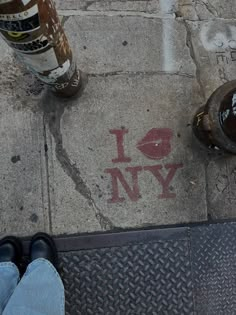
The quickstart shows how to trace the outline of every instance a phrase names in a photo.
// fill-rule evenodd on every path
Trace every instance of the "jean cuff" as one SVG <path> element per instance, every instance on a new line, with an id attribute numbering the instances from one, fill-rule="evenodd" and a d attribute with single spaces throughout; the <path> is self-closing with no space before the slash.
<path id="1" fill-rule="evenodd" d="M 0 262 L 0 269 L 11 269 L 15 271 L 17 274 L 19 279 L 20 277 L 20 275 L 18 267 L 12 262 Z"/>

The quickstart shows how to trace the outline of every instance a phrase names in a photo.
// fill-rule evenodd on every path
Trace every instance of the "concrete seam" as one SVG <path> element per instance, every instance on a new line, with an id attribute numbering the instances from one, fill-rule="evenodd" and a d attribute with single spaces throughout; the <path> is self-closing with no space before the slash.
<path id="1" fill-rule="evenodd" d="M 210 205 L 209 192 L 208 177 L 208 163 L 209 165 L 208 161 L 207 161 L 204 166 L 205 176 L 205 192 L 206 202 L 207 214 L 207 218 L 208 220 L 212 218 L 209 218 L 211 212 L 210 211 Z"/>
<path id="2" fill-rule="evenodd" d="M 63 16 L 61 20 L 61 23 L 64 28 L 66 22 L 70 19 L 70 16 Z"/>
<path id="3" fill-rule="evenodd" d="M 47 133 L 45 121 L 45 113 L 43 116 L 43 126 L 44 144 L 45 164 L 46 166 L 46 178 L 47 186 L 48 204 L 48 210 L 49 228 L 49 232 L 52 233 L 52 215 L 51 204 L 50 187 L 49 167 L 49 159 L 48 152 L 47 137 Z"/>
<path id="4" fill-rule="evenodd" d="M 116 10 L 110 11 L 101 11 L 97 10 L 91 11 L 93 10 L 88 11 L 78 10 L 73 10 L 67 9 L 69 10 L 58 10 L 59 15 L 64 16 L 102 16 L 102 17 L 106 16 L 111 17 L 116 16 L 121 17 L 125 16 L 130 17 L 134 16 L 135 17 L 140 17 L 152 19 L 175 19 L 176 17 L 175 13 L 168 14 L 164 15 L 165 16 L 153 13 L 148 13 L 141 11 L 114 11 Z"/>
<path id="5" fill-rule="evenodd" d="M 115 76 L 124 75 L 133 76 L 144 75 L 148 76 L 163 75 L 176 76 L 180 76 L 190 78 L 195 78 L 195 75 L 189 74 L 188 73 L 176 72 L 157 71 L 116 71 L 111 71 L 113 72 L 95 73 L 88 73 L 87 76 L 90 77 L 104 77 Z"/>
<path id="6" fill-rule="evenodd" d="M 215 17 L 219 17 L 219 15 L 215 7 L 206 0 L 205 1 L 201 0 L 199 0 L 195 2 L 195 9 L 197 12 L 196 7 L 196 5 L 199 4 L 205 7 L 207 11 Z"/>
<path id="7" fill-rule="evenodd" d="M 198 22 L 211 21 L 220 21 L 218 20 L 227 21 L 225 22 L 230 21 L 235 22 L 236 18 L 224 18 L 214 15 L 212 17 L 202 18 L 199 16 L 195 6 L 195 10 L 197 17 L 197 19 L 192 19 L 187 17 L 181 16 L 179 16 L 179 12 L 167 13 L 164 16 L 163 14 L 149 13 L 142 11 L 122 11 L 118 10 L 106 11 L 93 10 L 87 11 L 71 9 L 68 9 L 58 10 L 59 15 L 67 17 L 67 16 L 72 17 L 70 16 L 91 17 L 140 17 L 150 19 L 165 19 L 170 20 L 170 19 L 178 21 Z"/>
<path id="8" fill-rule="evenodd" d="M 189 49 L 190 56 L 192 60 L 195 65 L 196 69 L 196 78 L 200 88 L 201 96 L 204 102 L 206 101 L 206 98 L 204 86 L 201 80 L 200 66 L 198 61 L 196 55 L 192 41 L 192 36 L 190 28 L 187 22 L 185 20 L 184 23 L 186 30 L 186 45 Z"/>

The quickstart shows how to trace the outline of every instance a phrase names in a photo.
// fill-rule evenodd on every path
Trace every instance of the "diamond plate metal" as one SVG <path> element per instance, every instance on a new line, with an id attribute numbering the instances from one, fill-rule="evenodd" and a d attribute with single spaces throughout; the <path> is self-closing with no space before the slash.
<path id="1" fill-rule="evenodd" d="M 101 314 L 108 315 L 175 315 L 193 314 L 193 296 L 189 247 L 189 240 L 172 240 L 167 241 L 133 244 L 126 246 L 84 250 L 65 253 L 60 254 L 62 277 L 65 285 L 66 295 L 66 314 L 71 315 L 97 315 Z"/>
<path id="2" fill-rule="evenodd" d="M 218 224 L 207 226 L 196 227 L 191 229 L 192 268 L 194 280 L 194 296 L 196 313 L 200 315 L 228 315 L 236 314 L 236 224 L 232 223 L 228 223 L 226 224 Z"/>

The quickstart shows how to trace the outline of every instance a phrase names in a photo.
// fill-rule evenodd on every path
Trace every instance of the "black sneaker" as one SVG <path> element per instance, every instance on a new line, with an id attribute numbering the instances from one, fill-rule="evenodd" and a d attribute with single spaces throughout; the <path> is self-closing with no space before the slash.
<path id="1" fill-rule="evenodd" d="M 39 233 L 34 236 L 33 237 L 30 244 L 30 258 L 31 262 L 37 259 L 42 258 L 43 258 L 51 262 L 57 270 L 58 264 L 58 258 L 56 246 L 52 237 L 47 234 L 43 233 Z"/>
<path id="2" fill-rule="evenodd" d="M 0 262 L 11 262 L 19 266 L 20 263 L 22 258 L 22 245 L 21 240 L 16 237 L 12 236 L 8 236 L 0 240 Z"/>

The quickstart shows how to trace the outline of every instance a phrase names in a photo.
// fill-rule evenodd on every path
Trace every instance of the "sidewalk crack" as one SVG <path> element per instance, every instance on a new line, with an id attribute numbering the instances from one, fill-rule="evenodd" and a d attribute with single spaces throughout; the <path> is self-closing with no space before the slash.
<path id="1" fill-rule="evenodd" d="M 103 231 L 104 230 L 111 230 L 115 228 L 112 222 L 109 218 L 102 214 L 101 209 L 97 205 L 88 186 L 81 176 L 81 172 L 77 165 L 72 162 L 66 150 L 63 145 L 63 139 L 61 131 L 61 119 L 64 113 L 65 108 L 67 103 L 59 101 L 58 102 L 54 101 L 51 105 L 52 110 L 48 112 L 45 110 L 45 116 L 50 132 L 54 139 L 55 143 L 55 151 L 56 157 L 65 173 L 71 178 L 75 185 L 75 190 L 86 199 L 88 203 L 93 209 L 96 218 Z M 48 99 L 47 103 L 50 108 L 50 102 Z"/>

